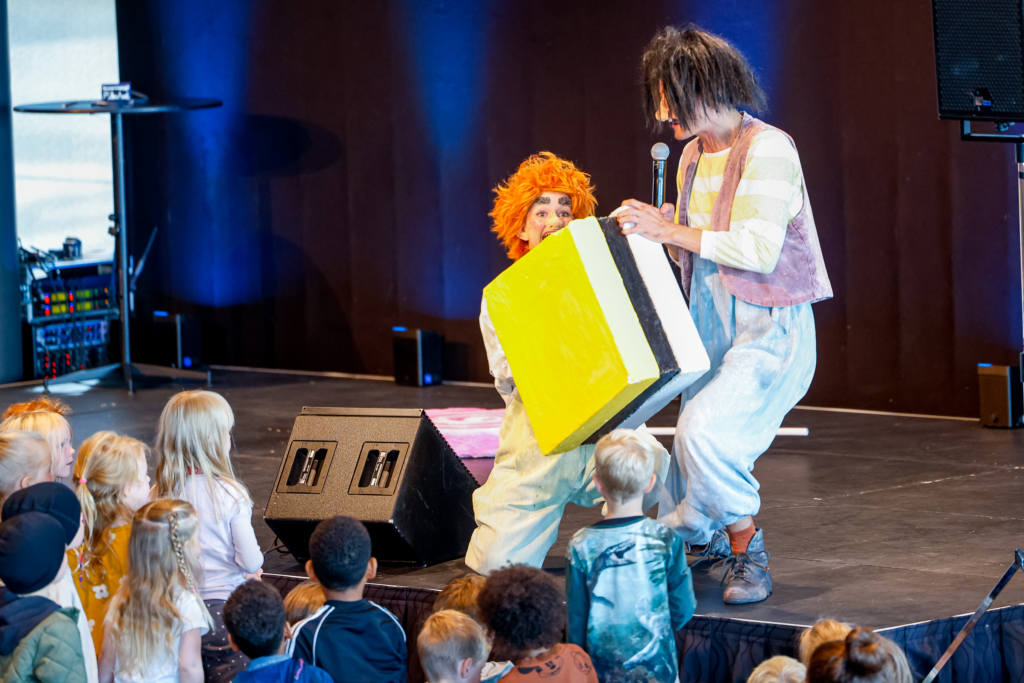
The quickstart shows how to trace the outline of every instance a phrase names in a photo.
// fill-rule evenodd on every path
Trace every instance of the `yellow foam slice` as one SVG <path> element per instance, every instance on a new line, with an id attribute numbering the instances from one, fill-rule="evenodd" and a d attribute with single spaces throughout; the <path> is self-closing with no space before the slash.
<path id="1" fill-rule="evenodd" d="M 549 238 L 490 283 L 484 290 L 488 311 L 507 358 L 542 453 L 548 454 L 563 453 L 577 447 L 659 378 L 659 369 L 596 218 L 579 219 Z"/>

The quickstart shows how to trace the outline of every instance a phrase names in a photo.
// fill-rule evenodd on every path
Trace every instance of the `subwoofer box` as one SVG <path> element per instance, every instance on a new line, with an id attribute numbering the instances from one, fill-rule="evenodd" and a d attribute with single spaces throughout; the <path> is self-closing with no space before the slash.
<path id="1" fill-rule="evenodd" d="M 382 563 L 432 565 L 464 556 L 475 525 L 471 495 L 478 484 L 422 409 L 304 408 L 296 420 L 263 519 L 298 561 L 309 559 L 309 539 L 318 522 L 340 514 L 361 520 L 371 535 L 374 556 Z"/>

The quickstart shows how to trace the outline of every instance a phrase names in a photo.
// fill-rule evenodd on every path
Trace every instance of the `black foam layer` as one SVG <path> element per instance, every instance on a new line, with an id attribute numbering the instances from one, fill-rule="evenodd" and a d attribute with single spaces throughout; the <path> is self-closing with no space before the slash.
<path id="1" fill-rule="evenodd" d="M 632 251 L 615 218 L 600 218 L 599 222 L 613 258 L 626 290 L 657 363 L 659 367 L 660 377 L 587 439 L 584 443 L 594 443 L 603 436 L 616 428 L 632 415 L 651 397 L 679 373 L 679 366 L 649 292 L 641 275 Z"/>

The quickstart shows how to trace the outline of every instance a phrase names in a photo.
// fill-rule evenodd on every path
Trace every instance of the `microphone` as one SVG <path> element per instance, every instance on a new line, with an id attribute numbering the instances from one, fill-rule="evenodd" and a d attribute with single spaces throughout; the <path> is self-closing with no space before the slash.
<path id="1" fill-rule="evenodd" d="M 666 161 L 670 153 L 669 147 L 665 143 L 659 142 L 651 147 L 651 156 L 653 160 L 652 176 L 652 202 L 656 209 L 660 209 L 664 201 L 664 192 L 665 170 Z"/>

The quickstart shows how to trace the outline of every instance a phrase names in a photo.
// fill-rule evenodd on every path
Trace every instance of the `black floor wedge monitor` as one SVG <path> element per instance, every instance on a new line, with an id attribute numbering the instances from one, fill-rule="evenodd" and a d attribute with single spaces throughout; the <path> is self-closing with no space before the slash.
<path id="1" fill-rule="evenodd" d="M 431 565 L 464 556 L 475 525 L 471 494 L 478 484 L 422 409 L 305 408 L 296 419 L 263 519 L 297 560 L 304 561 L 309 558 L 309 538 L 319 521 L 338 515 L 350 516 L 364 522 L 371 536 L 374 556 L 383 563 Z"/>

